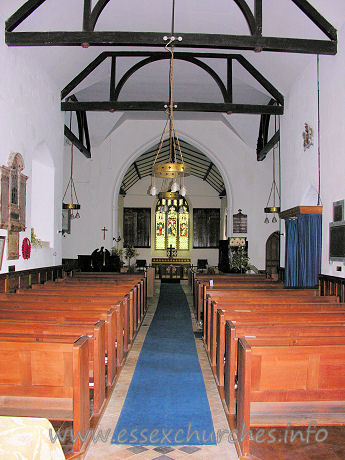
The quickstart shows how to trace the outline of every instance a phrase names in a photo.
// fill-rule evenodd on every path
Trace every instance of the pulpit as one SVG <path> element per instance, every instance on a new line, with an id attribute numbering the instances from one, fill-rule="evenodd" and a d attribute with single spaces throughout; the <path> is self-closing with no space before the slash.
<path id="1" fill-rule="evenodd" d="M 155 269 L 155 278 L 163 280 L 175 280 L 188 279 L 188 271 L 191 265 L 191 260 L 187 258 L 152 258 L 152 265 Z"/>

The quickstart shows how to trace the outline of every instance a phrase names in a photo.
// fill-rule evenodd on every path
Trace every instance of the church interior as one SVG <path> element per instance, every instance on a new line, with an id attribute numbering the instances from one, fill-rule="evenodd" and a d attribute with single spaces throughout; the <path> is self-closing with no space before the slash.
<path id="1" fill-rule="evenodd" d="M 335 459 L 345 458 L 345 156 L 342 138 L 345 133 L 345 10 L 344 0 L 185 0 L 129 0 L 123 3 L 112 0 L 1 0 L 0 160 L 0 458 L 177 459 Z"/>

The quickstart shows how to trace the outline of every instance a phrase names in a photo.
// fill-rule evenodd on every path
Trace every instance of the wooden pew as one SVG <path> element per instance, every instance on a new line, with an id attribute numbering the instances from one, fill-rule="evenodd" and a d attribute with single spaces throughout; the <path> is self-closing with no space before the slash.
<path id="1" fill-rule="evenodd" d="M 104 321 L 99 321 L 93 325 L 79 325 L 33 322 L 26 320 L 24 322 L 0 320 L 0 338 L 8 340 L 8 337 L 16 338 L 16 340 L 24 340 L 29 339 L 39 341 L 63 341 L 67 338 L 75 337 L 73 341 L 84 335 L 88 337 L 89 349 L 89 355 L 90 375 L 93 379 L 94 388 L 93 393 L 93 410 L 95 414 L 99 414 L 102 410 L 105 402 L 105 328 Z"/>
<path id="2" fill-rule="evenodd" d="M 6 311 L 19 312 L 32 311 L 44 313 L 50 312 L 63 315 L 69 312 L 73 312 L 78 320 L 78 312 L 81 312 L 81 315 L 92 315 L 95 320 L 102 319 L 106 321 L 105 336 L 105 348 L 111 363 L 115 360 L 117 368 L 122 366 L 124 358 L 123 347 L 123 328 L 121 310 L 121 303 L 111 308 L 102 305 L 81 303 L 71 303 L 67 304 L 62 301 L 56 302 L 48 298 L 46 301 L 33 301 L 29 300 L 18 302 L 18 300 L 8 301 L 4 301 L 0 300 L 0 312 Z M 110 340 L 113 344 L 112 348 L 108 351 L 108 344 L 110 347 Z M 114 312 L 110 316 L 109 312 Z M 111 338 L 109 339 L 109 334 Z"/>
<path id="3" fill-rule="evenodd" d="M 128 282 L 132 282 L 141 283 L 143 286 L 143 295 L 144 305 L 145 311 L 147 308 L 147 276 L 146 272 L 143 274 L 136 274 L 102 273 L 94 273 L 76 272 L 72 278 L 66 278 L 66 281 L 89 281 L 91 280 L 101 282 L 108 281 L 112 281 L 119 282 L 123 284 Z"/>
<path id="4" fill-rule="evenodd" d="M 302 303 L 304 302 L 294 303 L 292 299 L 289 303 L 285 303 L 251 304 L 244 308 L 241 304 L 238 304 L 223 305 L 220 309 L 216 303 L 211 304 L 211 321 L 212 331 L 207 342 L 207 350 L 210 354 L 211 346 L 213 356 L 215 348 L 217 348 L 217 357 L 218 355 L 218 345 L 225 334 L 225 320 L 224 313 L 230 312 L 239 313 L 262 313 L 269 321 L 271 313 L 316 313 L 320 312 L 335 313 L 341 312 L 345 313 L 345 304 L 333 303 L 319 303 Z"/>
<path id="5" fill-rule="evenodd" d="M 83 437 L 90 427 L 89 377 L 88 340 L 85 336 L 72 343 L 21 342 L 0 341 L 0 415 L 42 417 L 52 420 L 65 420 L 73 422 L 73 432 L 75 437 L 79 431 Z M 78 438 L 73 445 L 73 452 L 79 452 L 82 448 L 83 442 Z"/>
<path id="6" fill-rule="evenodd" d="M 197 314 L 198 318 L 205 316 L 206 304 L 208 295 L 212 296 L 212 300 L 217 300 L 217 297 L 228 296 L 228 297 L 245 299 L 246 300 L 258 296 L 262 297 L 265 296 L 295 296 L 299 297 L 304 296 L 314 298 L 318 295 L 318 291 L 314 289 L 284 289 L 277 286 L 273 288 L 269 285 L 265 286 L 251 286 L 247 285 L 229 286 L 220 286 L 211 288 L 204 285 L 203 289 L 197 304 Z"/>
<path id="7" fill-rule="evenodd" d="M 88 286 L 66 286 L 62 285 L 58 286 L 44 286 L 46 285 L 40 287 L 40 289 L 36 289 L 18 292 L 28 294 L 31 292 L 38 294 L 49 296 L 55 294 L 65 297 L 67 302 L 72 297 L 94 297 L 103 298 L 108 297 L 107 300 L 111 300 L 111 303 L 115 303 L 123 297 L 127 295 L 130 286 L 109 287 L 103 288 L 98 285 L 94 287 Z M 143 316 L 142 291 L 140 287 L 133 289 L 133 317 L 130 324 L 133 324 L 131 331 L 131 339 L 138 328 Z"/>
<path id="8" fill-rule="evenodd" d="M 238 383 L 237 414 L 236 420 L 238 433 L 245 431 L 254 426 L 286 426 L 288 422 L 292 425 L 307 426 L 313 419 L 319 426 L 326 425 L 343 425 L 345 421 L 344 415 L 345 393 L 345 338 L 340 338 L 337 344 L 328 344 L 328 338 L 297 338 L 293 344 L 287 345 L 281 338 L 275 339 L 267 339 L 256 344 L 255 339 L 248 339 L 240 338 L 238 354 Z M 242 455 L 249 456 L 249 436 L 240 441 Z"/>
<path id="9" fill-rule="evenodd" d="M 230 414 L 235 414 L 235 385 L 237 369 L 237 342 L 240 337 L 247 337 L 251 338 L 262 337 L 301 337 L 305 336 L 314 337 L 345 337 L 345 323 L 339 324 L 316 323 L 305 325 L 299 323 L 291 324 L 282 324 L 276 323 L 268 325 L 247 323 L 239 321 L 235 324 L 227 320 L 225 331 L 225 351 L 224 374 L 224 397 L 226 405 Z"/>
<path id="10" fill-rule="evenodd" d="M 72 324 L 88 324 L 93 325 L 100 320 L 104 320 L 105 324 L 105 347 L 107 354 L 107 385 L 111 387 L 117 373 L 116 350 L 116 313 L 115 309 L 110 309 L 105 312 L 101 311 L 67 310 L 50 310 L 42 311 L 39 309 L 31 309 L 21 308 L 21 310 L 8 307 L 8 309 L 0 309 L 0 320 L 12 320 L 10 321 L 21 320 L 38 321 L 43 323 Z"/>
<path id="11" fill-rule="evenodd" d="M 200 323 L 204 309 L 205 300 L 208 293 L 212 294 L 212 291 L 217 290 L 223 290 L 227 291 L 230 290 L 232 291 L 245 289 L 256 290 L 266 290 L 268 289 L 281 290 L 284 288 L 283 284 L 275 282 L 250 281 L 230 281 L 215 283 L 212 287 L 205 283 L 201 281 L 197 280 L 196 284 L 195 293 L 195 302 L 194 306 L 197 318 Z"/>
<path id="12" fill-rule="evenodd" d="M 334 297 L 323 303 L 324 298 L 316 296 L 309 296 L 303 295 L 299 296 L 294 292 L 287 290 L 285 296 L 279 295 L 275 295 L 275 290 L 274 293 L 261 294 L 253 293 L 247 294 L 240 298 L 227 292 L 222 292 L 212 296 L 208 296 L 206 306 L 204 320 L 204 340 L 206 344 L 207 350 L 211 357 L 215 355 L 215 345 L 212 346 L 213 338 L 216 337 L 216 320 L 217 310 L 220 309 L 226 310 L 228 306 L 239 305 L 241 310 L 250 309 L 251 305 L 270 304 L 274 305 L 287 304 L 300 304 L 304 303 L 313 304 L 325 304 L 329 303 L 333 305 L 337 303 L 338 299 Z M 215 366 L 214 361 L 212 361 L 212 365 Z"/>
<path id="13" fill-rule="evenodd" d="M 330 313 L 326 310 L 315 312 L 288 312 L 284 311 L 280 312 L 269 312 L 265 315 L 261 311 L 245 312 L 224 311 L 218 310 L 220 315 L 224 316 L 218 321 L 218 325 L 222 323 L 224 326 L 221 331 L 218 330 L 214 339 L 211 334 L 211 348 L 212 352 L 211 361 L 213 369 L 217 366 L 217 356 L 218 358 L 218 369 L 219 385 L 223 387 L 225 344 L 225 321 L 232 321 L 235 325 L 237 321 L 259 324 L 274 324 L 279 323 L 283 324 L 296 323 L 300 322 L 306 325 L 318 322 L 322 322 L 345 323 L 345 312 L 344 309 L 342 311 Z"/>
<path id="14" fill-rule="evenodd" d="M 49 309 L 61 309 L 102 310 L 106 311 L 113 307 L 116 312 L 116 321 L 117 325 L 116 330 L 117 334 L 118 350 L 117 357 L 118 365 L 121 365 L 124 358 L 124 353 L 128 352 L 130 340 L 130 321 L 132 321 L 131 326 L 131 330 L 133 330 L 133 314 L 130 313 L 128 306 L 129 299 L 126 295 L 122 301 L 113 302 L 114 298 L 110 295 L 109 299 L 105 297 L 89 296 L 69 296 L 53 294 L 51 296 L 32 293 L 28 294 L 21 293 L 19 294 L 0 294 L 0 309 L 12 306 L 19 308 L 24 306 L 36 309 L 40 309 L 45 307 Z M 122 325 L 122 333 L 119 325 Z"/>
<path id="15" fill-rule="evenodd" d="M 225 321 L 231 321 L 236 324 L 237 321 L 252 323 L 266 324 L 281 323 L 287 324 L 290 323 L 297 323 L 302 320 L 304 325 L 317 322 L 326 322 L 326 321 L 339 323 L 344 322 L 345 324 L 345 313 L 344 309 L 337 312 L 332 312 L 330 313 L 326 310 L 305 312 L 303 311 L 292 312 L 286 311 L 281 311 L 268 312 L 264 315 L 260 310 L 243 312 L 235 311 L 226 311 L 218 309 L 218 310 L 222 316 L 221 322 L 225 325 Z M 218 352 L 219 356 L 224 356 L 225 326 L 224 329 L 224 333 L 215 331 L 214 336 L 212 332 L 210 337 L 211 361 L 213 368 L 216 364 L 217 348 L 217 336 L 222 337 L 221 341 L 219 340 L 221 344 Z"/>

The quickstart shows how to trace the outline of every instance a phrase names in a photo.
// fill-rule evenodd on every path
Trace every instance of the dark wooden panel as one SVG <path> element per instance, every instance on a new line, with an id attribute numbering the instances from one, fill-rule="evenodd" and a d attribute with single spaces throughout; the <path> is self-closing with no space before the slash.
<path id="1" fill-rule="evenodd" d="M 124 208 L 124 222 L 123 226 L 124 236 L 124 242 L 139 248 L 150 247 L 151 210 L 150 208 Z"/>
<path id="2" fill-rule="evenodd" d="M 220 210 L 217 208 L 193 208 L 193 248 L 218 248 L 219 241 L 220 227 Z"/>

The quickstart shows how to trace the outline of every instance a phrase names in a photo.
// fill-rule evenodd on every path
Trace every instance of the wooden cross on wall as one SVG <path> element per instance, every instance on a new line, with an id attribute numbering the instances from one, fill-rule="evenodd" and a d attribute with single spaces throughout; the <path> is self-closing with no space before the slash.
<path id="1" fill-rule="evenodd" d="M 103 238 L 105 241 L 106 231 L 107 231 L 109 230 L 104 226 L 104 228 L 100 230 L 103 231 L 104 235 L 103 234 Z"/>

